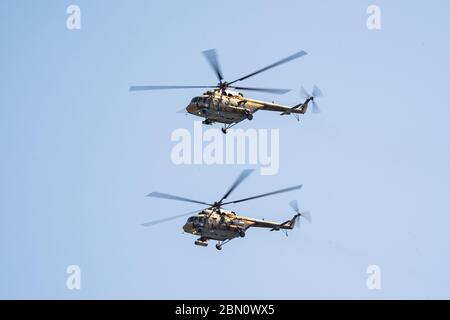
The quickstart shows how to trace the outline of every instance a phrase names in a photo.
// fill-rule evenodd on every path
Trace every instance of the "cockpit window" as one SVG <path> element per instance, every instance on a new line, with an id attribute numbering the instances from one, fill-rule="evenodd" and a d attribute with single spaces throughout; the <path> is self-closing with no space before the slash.
<path id="1" fill-rule="evenodd" d="M 199 97 L 197 101 L 199 104 L 203 104 L 204 105 L 209 103 L 209 98 L 207 97 Z"/>

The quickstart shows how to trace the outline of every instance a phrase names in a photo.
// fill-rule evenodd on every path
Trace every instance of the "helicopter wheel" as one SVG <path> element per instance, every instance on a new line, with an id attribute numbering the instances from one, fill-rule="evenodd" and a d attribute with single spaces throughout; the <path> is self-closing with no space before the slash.
<path id="1" fill-rule="evenodd" d="M 247 119 L 251 121 L 252 119 L 253 121 L 253 114 L 249 113 L 247 113 Z"/>
<path id="2" fill-rule="evenodd" d="M 245 237 L 245 231 L 241 230 L 240 232 L 239 230 L 239 236 L 243 238 Z"/>
<path id="3" fill-rule="evenodd" d="M 221 245 L 217 243 L 216 245 L 216 249 L 220 251 L 221 249 L 222 251 L 222 246 Z"/>
<path id="4" fill-rule="evenodd" d="M 227 134 L 227 129 L 225 128 L 220 129 L 222 130 L 223 134 Z"/>

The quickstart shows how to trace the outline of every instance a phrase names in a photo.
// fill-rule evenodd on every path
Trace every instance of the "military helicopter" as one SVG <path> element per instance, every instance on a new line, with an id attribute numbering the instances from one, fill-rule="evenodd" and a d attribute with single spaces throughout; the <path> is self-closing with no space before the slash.
<path id="1" fill-rule="evenodd" d="M 229 204 L 234 204 L 255 199 L 300 189 L 303 185 L 298 185 L 291 187 L 238 200 L 225 202 L 228 197 L 254 170 L 244 170 L 238 177 L 225 194 L 220 200 L 213 203 L 209 203 L 159 192 L 152 192 L 146 196 L 151 197 L 201 204 L 208 206 L 207 208 L 145 223 L 141 226 L 150 226 L 197 213 L 189 217 L 183 227 L 184 231 L 199 237 L 194 243 L 199 246 L 205 247 L 208 246 L 208 240 L 217 240 L 216 249 L 221 250 L 223 245 L 234 239 L 239 237 L 244 238 L 249 227 L 268 228 L 272 231 L 287 230 L 292 230 L 295 225 L 299 226 L 299 220 L 302 216 L 311 223 L 311 217 L 309 212 L 300 212 L 296 200 L 290 202 L 290 205 L 296 213 L 293 218 L 284 222 L 280 223 L 257 219 L 244 216 L 238 215 L 233 211 L 224 209 L 222 207 Z"/>
<path id="2" fill-rule="evenodd" d="M 305 101 L 292 107 L 265 101 L 257 100 L 246 97 L 240 92 L 231 90 L 253 91 L 264 92 L 274 94 L 283 94 L 289 92 L 291 89 L 282 89 L 260 88 L 236 86 L 233 84 L 247 79 L 270 69 L 306 55 L 306 51 L 300 51 L 245 76 L 229 82 L 225 81 L 220 66 L 217 53 L 215 49 L 203 51 L 204 55 L 219 81 L 217 85 L 209 86 L 174 86 L 170 85 L 166 86 L 131 86 L 130 91 L 160 90 L 173 89 L 183 89 L 196 88 L 211 89 L 198 96 L 193 98 L 185 109 L 187 113 L 204 118 L 203 124 L 208 125 L 215 123 L 223 123 L 222 133 L 226 134 L 228 129 L 245 120 L 253 120 L 253 114 L 259 110 L 281 112 L 281 115 L 287 115 L 292 114 L 299 120 L 298 114 L 304 114 L 307 110 L 309 101 L 313 103 L 313 112 L 320 112 L 314 99 L 323 95 L 319 88 L 315 86 L 311 94 L 308 94 L 302 87 L 302 93 L 305 99 Z"/>

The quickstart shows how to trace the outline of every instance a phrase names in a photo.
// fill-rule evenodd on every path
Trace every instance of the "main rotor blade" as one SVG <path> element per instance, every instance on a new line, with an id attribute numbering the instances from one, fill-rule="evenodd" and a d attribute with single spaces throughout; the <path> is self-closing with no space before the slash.
<path id="1" fill-rule="evenodd" d="M 235 80 L 227 84 L 232 84 L 236 82 L 241 81 L 260 73 L 268 70 L 275 67 L 293 60 L 301 57 L 307 54 L 305 51 L 301 51 L 294 54 L 272 64 L 268 66 L 258 70 L 241 78 Z"/>
<path id="2" fill-rule="evenodd" d="M 203 89 L 210 88 L 216 88 L 216 86 L 132 86 L 128 89 L 131 91 L 138 91 L 157 90 L 177 89 L 182 89 L 201 88 L 205 88 Z"/>
<path id="3" fill-rule="evenodd" d="M 141 224 L 141 226 L 146 226 L 144 227 L 150 226 L 161 223 L 165 222 L 179 218 L 190 215 L 196 213 L 197 213 L 201 210 L 195 210 L 197 211 L 193 211 L 186 213 L 169 217 L 161 219 L 155 220 Z"/>
<path id="4" fill-rule="evenodd" d="M 281 89 L 263 88 L 259 88 L 245 87 L 241 87 L 229 86 L 229 88 L 231 88 L 239 90 L 253 91 L 264 92 L 275 94 L 284 94 L 292 90 L 290 89 Z"/>
<path id="5" fill-rule="evenodd" d="M 153 192 L 149 194 L 148 193 L 147 197 L 151 197 L 158 198 L 173 200 L 188 202 L 202 204 L 209 206 L 212 206 L 212 204 L 209 204 L 205 202 L 195 200 L 177 196 L 163 193 L 155 192 Z"/>
<path id="6" fill-rule="evenodd" d="M 209 50 L 203 51 L 203 54 L 207 60 L 209 64 L 214 71 L 220 83 L 223 79 L 223 74 L 222 74 L 220 65 L 218 59 L 217 51 L 215 49 L 211 49 Z"/>
<path id="7" fill-rule="evenodd" d="M 250 200 L 268 196 L 277 194 L 291 191 L 299 189 L 303 186 L 302 185 L 298 185 L 296 186 L 295 186 L 279 190 L 263 194 L 247 198 L 229 202 L 223 203 L 223 205 L 232 204 L 233 204 Z"/>
<path id="8" fill-rule="evenodd" d="M 220 203 L 228 197 L 236 188 L 238 186 L 255 170 L 252 169 L 246 169 L 248 170 L 243 170 L 241 173 L 229 189 L 222 198 L 222 199 L 219 200 L 219 204 Z"/>

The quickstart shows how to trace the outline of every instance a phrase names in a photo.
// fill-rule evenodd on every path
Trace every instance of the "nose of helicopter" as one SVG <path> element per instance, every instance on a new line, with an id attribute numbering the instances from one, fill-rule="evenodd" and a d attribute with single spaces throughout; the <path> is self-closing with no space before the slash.
<path id="1" fill-rule="evenodd" d="M 193 114 L 195 113 L 197 109 L 196 105 L 191 103 L 192 104 L 190 104 L 186 107 L 186 111 L 189 113 Z"/>
<path id="2" fill-rule="evenodd" d="M 192 222 L 188 222 L 183 226 L 183 230 L 188 233 L 192 233 L 194 231 L 194 227 Z"/>

